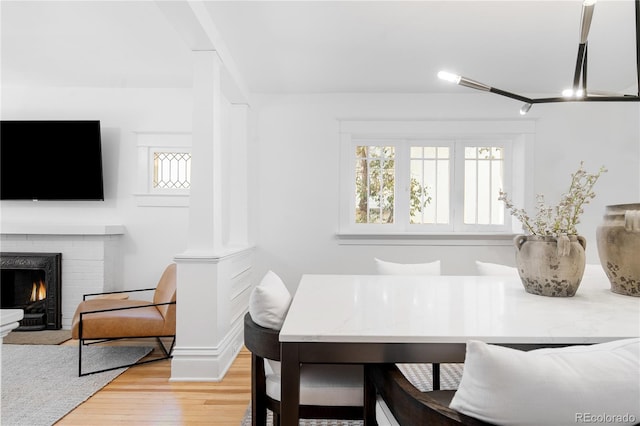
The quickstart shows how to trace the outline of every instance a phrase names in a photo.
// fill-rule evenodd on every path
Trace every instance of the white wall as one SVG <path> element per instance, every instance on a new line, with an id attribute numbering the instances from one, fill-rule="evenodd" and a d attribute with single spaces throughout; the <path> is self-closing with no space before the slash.
<path id="1" fill-rule="evenodd" d="M 121 224 L 127 229 L 121 238 L 120 251 L 123 268 L 121 288 L 138 288 L 154 286 L 166 265 L 171 262 L 174 256 L 186 249 L 188 208 L 182 207 L 137 207 L 133 195 L 136 191 L 136 167 L 137 157 L 135 131 L 191 131 L 192 109 L 191 91 L 187 89 L 103 89 L 81 88 L 36 88 L 2 87 L 2 119 L 68 119 L 72 120 L 91 119 L 101 119 L 105 186 L 105 202 L 53 202 L 3 201 L 0 205 L 2 223 L 6 223 Z"/>
<path id="2" fill-rule="evenodd" d="M 521 119 L 517 102 L 491 94 L 453 95 L 392 94 L 266 95 L 252 97 L 256 117 L 257 140 L 253 142 L 259 159 L 252 180 L 258 188 L 257 206 L 253 211 L 258 226 L 257 277 L 271 269 L 281 275 L 291 290 L 295 289 L 302 273 L 374 273 L 373 257 L 406 262 L 417 262 L 441 259 L 444 274 L 472 274 L 474 259 L 515 264 L 512 246 L 442 246 L 340 245 L 335 237 L 338 226 L 339 200 L 339 159 L 338 120 L 386 120 Z M 636 104 L 537 104 L 525 118 L 536 121 L 534 192 L 543 192 L 553 201 L 568 187 L 570 175 L 584 159 L 586 170 L 595 171 L 604 164 L 609 170 L 596 185 L 597 198 L 588 206 L 578 230 L 588 239 L 587 256 L 588 263 L 598 263 L 595 230 L 607 204 L 638 202 L 640 198 L 638 162 L 640 151 L 640 107 Z"/>
<path id="3" fill-rule="evenodd" d="M 520 119 L 518 103 L 495 95 L 351 94 L 326 95 L 254 95 L 251 108 L 252 124 L 249 149 L 251 234 L 257 244 L 255 278 L 260 278 L 269 268 L 281 274 L 291 289 L 295 288 L 302 273 L 373 273 L 373 256 L 399 261 L 414 262 L 443 259 L 443 274 L 473 273 L 473 259 L 513 263 L 513 249 L 508 246 L 487 247 L 457 246 L 373 246 L 339 245 L 335 237 L 338 225 L 338 119 L 424 120 L 447 119 Z M 106 201 L 89 203 L 59 202 L 1 202 L 2 223 L 19 221 L 75 223 L 100 222 L 125 225 L 127 234 L 122 238 L 123 288 L 136 288 L 155 282 L 165 265 L 186 249 L 188 210 L 184 208 L 139 207 L 135 204 L 136 146 L 134 131 L 190 131 L 192 103 L 190 90 L 60 88 L 55 89 L 2 87 L 2 119 L 98 119 L 102 120 Z M 638 104 L 593 104 L 534 105 L 527 118 L 536 120 L 535 190 L 556 198 L 566 187 L 569 176 L 583 158 L 589 171 L 605 165 L 609 170 L 596 185 L 597 197 L 587 208 L 579 229 L 588 239 L 587 258 L 589 263 L 598 263 L 595 241 L 595 230 L 606 205 L 640 201 L 640 109 Z"/>

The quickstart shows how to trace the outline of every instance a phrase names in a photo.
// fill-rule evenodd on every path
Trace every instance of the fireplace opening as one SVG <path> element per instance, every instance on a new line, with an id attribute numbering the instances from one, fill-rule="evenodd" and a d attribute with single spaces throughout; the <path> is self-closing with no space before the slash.
<path id="1" fill-rule="evenodd" d="M 20 326 L 15 330 L 22 331 L 34 331 L 48 329 L 61 329 L 61 253 L 0 253 L 0 303 L 2 308 L 15 308 L 24 310 L 24 318 L 20 322 Z"/>

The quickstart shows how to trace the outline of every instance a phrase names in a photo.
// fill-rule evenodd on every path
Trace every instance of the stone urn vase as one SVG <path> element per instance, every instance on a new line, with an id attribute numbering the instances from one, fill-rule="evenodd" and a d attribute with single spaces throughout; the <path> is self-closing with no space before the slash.
<path id="1" fill-rule="evenodd" d="M 598 252 L 601 264 L 610 282 L 612 292 L 632 296 L 640 297 L 640 203 L 626 204 L 606 206 L 603 221 L 596 231 Z"/>
<path id="2" fill-rule="evenodd" d="M 514 238 L 514 243 L 516 250 L 516 263 L 520 277 L 526 292 L 537 295 L 547 296 L 566 297 L 574 296 L 581 282 L 585 267 L 585 255 L 586 241 L 584 237 L 573 235 L 564 235 L 559 237 L 545 236 L 519 235 Z"/>

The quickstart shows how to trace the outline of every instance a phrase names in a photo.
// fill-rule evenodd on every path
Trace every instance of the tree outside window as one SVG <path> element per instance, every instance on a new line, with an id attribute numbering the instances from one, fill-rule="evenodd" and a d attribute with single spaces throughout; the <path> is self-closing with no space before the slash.
<path id="1" fill-rule="evenodd" d="M 394 212 L 396 187 L 395 161 L 395 146 L 368 146 L 360 145 L 355 148 L 356 165 L 355 170 L 355 185 L 356 189 L 355 206 L 355 223 L 365 223 L 390 224 L 395 222 Z M 410 186 L 409 209 L 412 218 L 420 216 L 425 208 L 432 200 L 428 193 L 428 184 L 423 184 L 424 180 L 413 174 L 410 178 Z"/>
<path id="2" fill-rule="evenodd" d="M 452 203 L 461 207 L 464 225 L 504 225 L 504 207 L 498 199 L 498 194 L 504 184 L 504 148 L 500 146 L 481 146 L 471 143 L 463 143 L 444 145 L 431 145 L 427 141 L 423 146 L 409 143 L 390 145 L 355 145 L 355 224 L 388 224 L 401 223 L 413 225 L 452 225 Z M 455 163 L 455 146 L 462 157 L 463 176 L 461 190 L 452 183 L 452 168 Z M 398 210 L 396 203 L 404 203 L 404 209 Z M 397 211 L 406 212 L 402 217 L 397 217 Z M 456 193 L 464 194 L 456 201 Z M 400 162 L 398 155 L 407 162 Z"/>

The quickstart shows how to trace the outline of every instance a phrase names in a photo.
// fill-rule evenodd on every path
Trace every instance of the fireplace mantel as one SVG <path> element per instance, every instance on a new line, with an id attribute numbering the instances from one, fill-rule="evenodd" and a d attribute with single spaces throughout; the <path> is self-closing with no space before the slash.
<path id="1" fill-rule="evenodd" d="M 123 225 L 80 224 L 44 224 L 22 223 L 5 223 L 0 226 L 0 234 L 7 235 L 121 235 L 125 233 L 125 229 Z"/>

